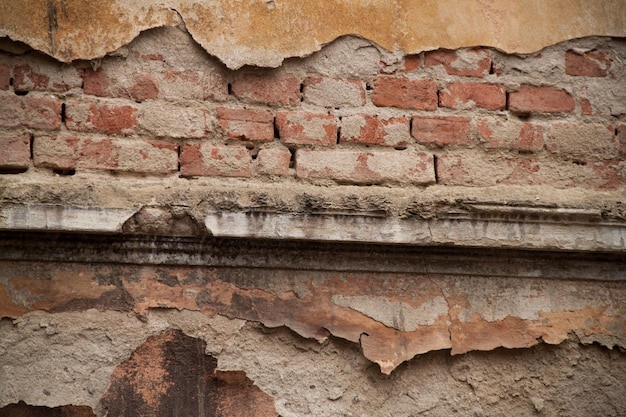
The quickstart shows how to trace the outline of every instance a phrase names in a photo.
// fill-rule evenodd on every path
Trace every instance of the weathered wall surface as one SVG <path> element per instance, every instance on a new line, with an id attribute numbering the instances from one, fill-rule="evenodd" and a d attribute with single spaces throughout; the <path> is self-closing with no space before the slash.
<path id="1" fill-rule="evenodd" d="M 32 2 L 35 21 L 45 23 L 41 33 L 15 24 L 14 2 L 0 4 L 0 31 L 62 60 L 103 58 L 62 63 L 23 44 L 3 39 L 0 49 L 0 415 L 171 415 L 174 410 L 211 416 L 470 415 L 625 415 L 626 249 L 626 43 L 623 38 L 593 37 L 555 42 L 586 35 L 624 35 L 623 2 L 607 2 L 579 25 L 534 25 L 527 42 L 516 44 L 514 27 L 493 27 L 506 13 L 500 3 L 467 2 L 466 9 L 393 1 L 377 9 L 375 24 L 347 4 L 338 4 L 336 26 L 278 24 L 317 9 L 283 2 L 250 2 L 257 20 L 227 19 L 241 12 L 218 2 L 223 14 L 176 5 L 176 11 L 146 4 L 133 12 L 138 22 L 124 24 L 126 14 L 111 11 L 112 3 L 102 2 L 89 25 L 103 25 L 87 43 L 74 2 Z M 583 2 L 544 2 L 527 12 L 506 9 L 536 23 L 558 4 L 570 15 L 580 12 Z M 426 22 L 449 21 L 450 37 L 424 38 Z M 258 39 L 239 26 L 254 24 Z M 279 66 L 273 69 L 241 65 Z"/>

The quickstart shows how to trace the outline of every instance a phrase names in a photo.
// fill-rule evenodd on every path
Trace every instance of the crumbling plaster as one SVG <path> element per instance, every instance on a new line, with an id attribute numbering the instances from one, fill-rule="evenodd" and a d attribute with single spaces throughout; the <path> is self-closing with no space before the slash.
<path id="1" fill-rule="evenodd" d="M 0 35 L 23 42 L 62 61 L 99 58 L 127 44 L 141 32 L 154 27 L 184 24 L 198 43 L 232 69 L 248 65 L 278 67 L 287 57 L 306 56 L 343 35 L 356 35 L 370 40 L 390 51 L 412 53 L 440 48 L 456 48 L 481 45 L 494 47 L 510 53 L 530 53 L 564 40 L 589 36 L 626 36 L 626 3 L 622 0 L 591 2 L 579 0 L 534 0 L 521 2 L 472 0 L 464 1 L 393 0 L 356 1 L 352 0 L 307 2 L 296 0 L 253 0 L 242 2 L 216 0 L 200 2 L 188 0 L 149 1 L 115 0 L 88 2 L 77 0 L 8 0 L 0 3 Z"/>

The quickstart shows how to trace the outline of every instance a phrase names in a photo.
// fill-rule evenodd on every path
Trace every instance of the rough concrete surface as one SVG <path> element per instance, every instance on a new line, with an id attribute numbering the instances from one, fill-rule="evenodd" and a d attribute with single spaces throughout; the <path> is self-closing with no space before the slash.
<path id="1" fill-rule="evenodd" d="M 398 368 L 391 376 L 381 375 L 373 364 L 363 358 L 355 345 L 331 338 L 322 343 L 300 338 L 284 328 L 270 330 L 238 320 L 184 311 L 152 310 L 143 321 L 128 313 L 87 311 L 57 314 L 33 312 L 13 321 L 4 318 L 0 323 L 3 336 L 0 340 L 0 407 L 23 398 L 26 403 L 54 407 L 67 404 L 86 405 L 102 413 L 100 400 L 106 391 L 110 375 L 148 338 L 175 328 L 206 343 L 206 353 L 216 358 L 218 370 L 243 372 L 260 390 L 274 399 L 276 410 L 280 416 L 447 416 L 452 415 L 475 416 L 621 416 L 626 412 L 625 389 L 623 382 L 626 365 L 625 354 L 594 345 L 582 346 L 573 338 L 557 346 L 541 345 L 525 350 L 500 349 L 486 353 L 477 352 L 451 357 L 445 352 L 434 352 L 419 356 Z"/>
<path id="2" fill-rule="evenodd" d="M 211 54 L 218 57 L 231 69 L 247 65 L 278 67 L 285 58 L 308 55 L 342 35 L 356 35 L 372 41 L 391 51 L 413 53 L 440 48 L 455 48 L 481 45 L 492 46 L 508 52 L 528 53 L 564 40 L 588 36 L 626 36 L 625 7 L 623 0 L 590 3 L 576 0 L 537 0 L 521 2 L 472 0 L 461 3 L 450 0 L 436 2 L 400 0 L 359 2 L 348 0 L 337 1 L 330 8 L 326 2 L 302 2 L 298 0 L 260 0 L 244 2 L 216 1 L 195 2 L 186 0 L 152 1 L 138 3 L 128 0 L 108 0 L 95 3 L 65 0 L 9 0 L 0 5 L 0 34 L 25 43 L 62 61 L 98 58 L 125 45 L 146 29 L 183 23 L 198 42 Z"/>

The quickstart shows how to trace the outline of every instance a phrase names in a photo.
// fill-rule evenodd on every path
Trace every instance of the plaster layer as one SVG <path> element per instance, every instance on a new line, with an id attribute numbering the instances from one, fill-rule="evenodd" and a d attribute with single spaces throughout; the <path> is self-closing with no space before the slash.
<path id="1" fill-rule="evenodd" d="M 591 3 L 580 0 L 536 0 L 520 2 L 471 0 L 460 3 L 450 0 L 439 1 L 385 0 L 362 1 L 344 0 L 333 2 L 332 7 L 326 2 L 304 2 L 297 0 L 258 0 L 243 2 L 220 0 L 197 2 L 186 0 L 151 1 L 112 0 L 85 2 L 77 0 L 9 0 L 0 5 L 0 35 L 23 42 L 62 61 L 98 58 L 127 44 L 142 31 L 156 27 L 184 24 L 197 42 L 232 69 L 248 65 L 278 67 L 285 58 L 308 55 L 341 36 L 354 35 L 369 39 L 389 51 L 412 53 L 440 48 L 452 49 L 471 46 L 490 46 L 512 53 L 530 53 L 564 40 L 588 36 L 626 36 L 626 3 L 622 0 L 615 0 Z"/>

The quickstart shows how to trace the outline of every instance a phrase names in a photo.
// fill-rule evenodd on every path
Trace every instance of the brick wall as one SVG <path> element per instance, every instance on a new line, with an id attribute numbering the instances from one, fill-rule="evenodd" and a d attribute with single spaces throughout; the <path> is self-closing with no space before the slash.
<path id="1" fill-rule="evenodd" d="M 62 176 L 78 172 L 123 173 L 190 178 L 207 176 L 252 178 L 329 184 L 445 186 L 543 185 L 558 188 L 580 187 L 595 190 L 617 190 L 626 184 L 626 81 L 624 41 L 604 38 L 569 41 L 528 56 L 507 55 L 490 48 L 431 51 L 416 55 L 395 56 L 353 37 L 341 39 L 308 58 L 288 60 L 278 69 L 245 68 L 231 72 L 195 45 L 185 32 L 171 28 L 150 31 L 117 52 L 98 61 L 61 64 L 34 51 L 0 53 L 0 171 L 2 175 L 52 172 Z"/>

